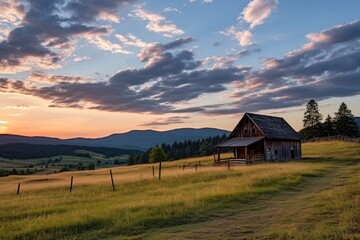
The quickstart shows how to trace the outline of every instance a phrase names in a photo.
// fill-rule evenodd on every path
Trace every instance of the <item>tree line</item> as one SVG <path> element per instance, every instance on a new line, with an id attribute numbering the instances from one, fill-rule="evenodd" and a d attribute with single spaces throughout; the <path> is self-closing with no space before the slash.
<path id="1" fill-rule="evenodd" d="M 88 154 L 84 153 L 76 152 L 78 150 L 82 150 L 89 151 L 105 155 L 108 159 L 110 157 L 119 156 L 124 154 L 128 155 L 141 153 L 141 151 L 135 150 L 120 149 L 116 148 L 98 147 L 81 146 L 67 145 L 46 145 L 38 144 L 16 143 L 8 143 L 10 144 L 0 145 L 0 157 L 11 159 L 30 159 L 41 158 L 52 157 L 60 155 L 70 155 L 84 157 L 92 157 Z"/>
<path id="2" fill-rule="evenodd" d="M 342 135 L 352 137 L 360 136 L 359 126 L 357 124 L 351 111 L 344 102 L 340 104 L 338 111 L 334 113 L 334 118 L 328 114 L 323 122 L 323 116 L 319 110 L 318 103 L 313 99 L 308 102 L 306 106 L 306 110 L 304 113 L 303 124 L 303 128 L 300 132 L 300 134 L 305 140 L 317 137 L 321 137 L 337 135 Z"/>
<path id="3" fill-rule="evenodd" d="M 214 153 L 215 145 L 219 144 L 227 139 L 227 134 L 219 135 L 213 137 L 209 137 L 201 140 L 186 140 L 182 142 L 178 142 L 176 141 L 172 144 L 162 144 L 153 148 L 149 149 L 142 154 L 135 155 L 129 157 L 129 165 L 146 163 L 158 161 L 157 159 L 161 159 L 164 161 L 169 161 L 176 160 L 184 158 L 197 157 L 210 155 Z M 156 155 L 156 157 L 152 157 L 151 154 L 152 150 L 154 150 L 152 154 Z"/>

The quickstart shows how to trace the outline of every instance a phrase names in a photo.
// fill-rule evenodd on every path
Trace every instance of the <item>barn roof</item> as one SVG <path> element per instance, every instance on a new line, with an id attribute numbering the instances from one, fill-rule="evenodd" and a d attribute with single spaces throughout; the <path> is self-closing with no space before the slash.
<path id="1" fill-rule="evenodd" d="M 283 118 L 256 114 L 250 113 L 245 113 L 243 117 L 230 135 L 230 138 L 235 136 L 236 131 L 240 126 L 240 125 L 244 118 L 248 117 L 264 134 L 266 138 L 273 139 L 296 140 L 301 140 L 300 136 L 299 135 Z"/>
<path id="2" fill-rule="evenodd" d="M 247 137 L 243 138 L 237 137 L 238 138 L 233 138 L 221 143 L 215 146 L 218 147 L 245 147 L 257 142 L 265 138 L 266 137 Z"/>

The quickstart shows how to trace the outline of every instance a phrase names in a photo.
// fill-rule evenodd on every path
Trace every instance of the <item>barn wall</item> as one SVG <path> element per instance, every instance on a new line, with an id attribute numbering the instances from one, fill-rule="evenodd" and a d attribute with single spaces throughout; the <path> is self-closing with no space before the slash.
<path id="1" fill-rule="evenodd" d="M 255 157 L 255 155 L 262 154 L 264 154 L 264 142 L 262 141 L 260 141 L 247 147 L 248 148 L 247 151 L 248 157 L 249 159 Z M 234 155 L 236 158 L 245 159 L 245 147 L 236 147 L 234 151 L 235 151 L 235 155 Z"/>
<path id="2" fill-rule="evenodd" d="M 300 160 L 302 157 L 301 146 L 301 142 L 299 141 L 283 140 L 266 140 L 265 142 L 266 160 L 269 161 L 283 161 L 296 160 Z"/>
<path id="3" fill-rule="evenodd" d="M 247 117 L 245 117 L 238 127 L 235 130 L 235 136 L 233 137 L 255 137 L 264 136 L 264 135 L 258 127 Z"/>

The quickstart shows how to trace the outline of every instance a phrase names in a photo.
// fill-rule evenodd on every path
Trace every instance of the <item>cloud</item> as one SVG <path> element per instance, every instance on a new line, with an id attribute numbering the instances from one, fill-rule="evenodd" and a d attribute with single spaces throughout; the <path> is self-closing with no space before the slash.
<path id="1" fill-rule="evenodd" d="M 83 23 L 88 23 L 93 22 L 99 19 L 115 22 L 117 23 L 120 22 L 119 14 L 118 13 L 119 9 L 124 7 L 131 3 L 137 2 L 133 0 L 95 0 L 89 1 L 73 0 L 68 2 L 63 9 L 71 13 L 72 13 L 71 20 L 76 22 Z"/>
<path id="2" fill-rule="evenodd" d="M 269 17 L 273 9 L 274 9 L 278 2 L 277 0 L 252 0 L 244 9 L 240 18 L 240 21 L 243 20 L 250 24 L 250 28 L 253 29 L 255 26 L 263 24 L 265 19 Z"/>
<path id="3" fill-rule="evenodd" d="M 157 118 L 156 120 L 139 125 L 140 126 L 155 128 L 162 126 L 177 124 L 181 124 L 186 122 L 183 120 L 186 120 L 190 118 L 188 117 L 182 117 L 174 116 L 176 117 L 161 118 Z"/>
<path id="4" fill-rule="evenodd" d="M 252 40 L 253 35 L 252 30 L 257 26 L 263 24 L 265 20 L 269 17 L 272 11 L 276 6 L 278 2 L 277 0 L 252 0 L 243 10 L 238 20 L 239 23 L 238 26 L 231 26 L 225 31 L 219 32 L 225 35 L 230 36 L 238 41 L 241 46 L 249 46 L 255 44 Z M 245 23 L 249 24 L 249 27 L 245 27 Z"/>
<path id="5" fill-rule="evenodd" d="M 213 0 L 202 0 L 201 3 L 204 4 L 213 3 Z M 197 1 L 195 0 L 189 0 L 190 3 L 194 3 Z"/>
<path id="6" fill-rule="evenodd" d="M 151 43 L 145 42 L 140 39 L 133 34 L 129 33 L 125 35 L 117 34 L 114 36 L 119 39 L 122 44 L 126 46 L 132 46 L 142 48 L 144 48 L 152 46 L 155 43 Z"/>
<path id="7" fill-rule="evenodd" d="M 180 14 L 182 13 L 182 12 L 176 8 L 168 7 L 167 7 L 163 9 L 163 12 L 176 12 Z"/>
<path id="8" fill-rule="evenodd" d="M 217 109 L 206 112 L 212 114 L 232 114 L 247 111 L 255 111 L 290 107 L 303 105 L 308 99 L 315 98 L 318 100 L 323 100 L 332 97 L 340 97 L 360 95 L 360 70 L 359 66 L 360 58 L 360 20 L 356 21 L 336 26 L 318 33 L 314 33 L 307 35 L 309 40 L 302 48 L 288 53 L 281 59 L 270 58 L 263 62 L 264 68 L 250 73 L 243 82 L 235 83 L 238 91 L 233 93 L 233 97 L 238 100 L 228 106 L 228 108 L 223 110 Z"/>
<path id="9" fill-rule="evenodd" d="M 169 50 L 181 47 L 185 44 L 192 42 L 194 40 L 190 37 L 186 37 L 184 38 L 180 38 L 167 44 L 163 44 L 157 43 L 149 45 L 151 46 L 146 46 L 141 51 L 140 50 L 139 57 L 142 62 L 146 62 L 150 59 L 160 55 L 162 53 Z"/>
<path id="10" fill-rule="evenodd" d="M 12 109 L 21 110 L 25 110 L 30 108 L 30 106 L 23 104 L 19 104 L 21 105 L 14 105 L 16 106 L 12 105 L 4 106 L 0 106 L 1 109 Z"/>
<path id="11" fill-rule="evenodd" d="M 91 58 L 87 56 L 75 56 L 73 60 L 74 62 L 78 62 L 88 60 Z"/>
<path id="12" fill-rule="evenodd" d="M 131 12 L 129 15 L 132 17 L 138 18 L 147 21 L 146 29 L 153 32 L 161 33 L 166 37 L 172 37 L 175 35 L 181 35 L 185 33 L 184 31 L 180 29 L 174 24 L 169 21 L 164 17 L 159 14 L 152 13 L 143 9 L 139 7 Z"/>
<path id="13" fill-rule="evenodd" d="M 255 43 L 251 41 L 253 35 L 251 31 L 247 30 L 242 31 L 238 30 L 235 26 L 232 26 L 229 28 L 224 32 L 225 31 L 219 32 L 227 36 L 230 36 L 237 40 L 241 46 L 250 46 L 254 44 Z"/>
<path id="14" fill-rule="evenodd" d="M 87 36 L 88 41 L 93 44 L 97 46 L 99 48 L 105 51 L 108 51 L 112 53 L 127 54 L 132 54 L 132 52 L 125 49 L 120 45 L 115 43 L 110 42 L 110 41 L 105 39 L 101 36 L 97 35 L 98 36 Z"/>
<path id="15" fill-rule="evenodd" d="M 34 81 L 40 83 L 56 84 L 61 83 L 81 83 L 94 82 L 94 80 L 88 77 L 76 76 L 70 76 L 58 75 L 46 74 L 39 72 L 34 72 L 30 74 L 28 80 Z"/>
<path id="16" fill-rule="evenodd" d="M 214 56 L 205 58 L 204 63 L 204 64 L 209 63 L 213 63 L 215 64 L 211 67 L 214 69 L 215 68 L 227 68 L 233 66 L 233 64 L 236 60 L 245 56 L 247 56 L 252 52 L 257 51 L 255 52 L 260 51 L 259 49 L 256 49 L 252 50 L 241 50 L 233 54 L 229 54 L 226 56 L 225 57 L 221 56 Z"/>
<path id="17" fill-rule="evenodd" d="M 109 18 L 115 14 L 124 5 L 133 1 L 115 0 L 102 1 L 98 0 L 90 1 L 86 1 L 70 0 L 65 2 L 61 0 L 46 1 L 28 0 L 26 8 L 17 2 L 8 0 L 0 5 L 4 11 L 1 16 L 7 15 L 7 21 L 21 21 L 18 25 L 4 36 L 4 40 L 0 42 L 0 73 L 14 73 L 29 70 L 32 68 L 49 69 L 55 69 L 61 67 L 60 62 L 65 58 L 70 56 L 76 43 L 76 39 L 83 37 L 90 39 L 95 44 L 102 48 L 110 51 L 126 53 L 120 47 L 113 44 L 102 38 L 101 35 L 108 34 L 110 30 L 106 27 L 88 25 L 97 19 L 114 20 Z"/>
<path id="18" fill-rule="evenodd" d="M 0 92 L 12 92 L 35 96 L 51 101 L 51 106 L 58 107 L 81 108 L 123 112 L 163 114 L 168 113 L 178 114 L 193 113 L 200 113 L 212 115 L 237 114 L 247 111 L 256 112 L 262 110 L 278 109 L 290 107 L 301 106 L 309 99 L 323 100 L 333 97 L 353 96 L 360 94 L 360 70 L 359 66 L 360 58 L 360 20 L 339 25 L 317 33 L 308 34 L 308 41 L 305 45 L 286 54 L 281 58 L 264 59 L 262 69 L 252 69 L 248 67 L 234 66 L 234 62 L 237 58 L 245 56 L 252 50 L 245 50 L 222 57 L 216 56 L 209 60 L 218 66 L 206 69 L 206 61 L 197 61 L 193 52 L 185 49 L 186 44 L 192 43 L 192 38 L 180 38 L 165 44 L 154 44 L 141 50 L 139 56 L 145 64 L 142 68 L 124 69 L 111 76 L 107 81 L 97 82 L 83 82 L 72 79 L 65 81 L 55 80 L 55 83 L 49 85 L 39 84 L 33 81 L 24 81 L 0 78 Z M 218 104 L 196 106 L 192 105 L 198 98 L 226 93 L 226 100 Z M 39 77 L 47 79 L 47 75 Z M 182 108 L 185 103 L 188 107 Z"/>
<path id="19" fill-rule="evenodd" d="M 48 100 L 52 102 L 50 106 L 57 107 L 66 107 L 96 109 L 106 111 L 114 111 L 144 113 L 157 113 L 180 112 L 186 110 L 177 108 L 173 105 L 195 99 L 204 94 L 221 92 L 226 89 L 226 85 L 232 82 L 243 80 L 245 75 L 249 68 L 239 68 L 235 67 L 224 69 L 199 69 L 202 65 L 202 63 L 194 59 L 194 54 L 187 50 L 183 50 L 172 53 L 168 51 L 181 47 L 186 43 L 192 42 L 190 38 L 182 38 L 172 42 L 158 45 L 156 49 L 143 60 L 147 62 L 144 68 L 122 70 L 110 77 L 108 81 L 104 82 L 81 82 L 66 78 L 64 82 L 60 76 L 44 76 L 40 74 L 40 79 L 51 80 L 55 79 L 56 83 L 50 86 L 44 86 L 33 82 L 5 79 L 0 79 L 0 91 L 5 92 L 14 92 L 23 94 L 36 96 Z M 189 109 L 185 111 L 193 112 L 195 109 Z"/>
<path id="20" fill-rule="evenodd" d="M 21 3 L 17 1 L 13 0 L 3 0 L 0 4 L 0 26 L 4 27 L 7 24 L 14 25 L 19 24 L 25 15 L 25 6 Z"/>

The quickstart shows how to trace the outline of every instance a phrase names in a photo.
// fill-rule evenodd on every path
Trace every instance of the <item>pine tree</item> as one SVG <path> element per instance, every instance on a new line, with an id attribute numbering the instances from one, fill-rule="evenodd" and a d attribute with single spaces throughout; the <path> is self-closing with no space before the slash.
<path id="1" fill-rule="evenodd" d="M 320 112 L 319 111 L 318 105 L 316 101 L 312 99 L 312 100 L 309 101 L 306 106 L 306 110 L 304 114 L 303 124 L 304 128 L 311 127 L 321 124 L 322 118 L 323 118 Z"/>
<path id="2" fill-rule="evenodd" d="M 321 136 L 322 134 L 322 122 L 321 124 L 322 119 L 322 115 L 319 111 L 318 105 L 316 101 L 312 99 L 307 103 L 306 108 L 304 115 L 303 123 L 304 129 L 301 130 L 301 133 L 305 139 L 308 139 Z"/>
<path id="3" fill-rule="evenodd" d="M 340 106 L 338 110 L 335 114 L 334 122 L 336 131 L 336 133 L 340 135 L 351 136 L 356 136 L 358 132 L 358 129 L 352 113 L 350 109 L 348 109 L 347 105 L 343 102 Z"/>
<path id="4" fill-rule="evenodd" d="M 323 128 L 323 136 L 331 136 L 336 134 L 335 129 L 334 123 L 333 120 L 330 115 L 328 115 L 323 124 L 321 125 L 323 125 L 322 130 Z"/>

